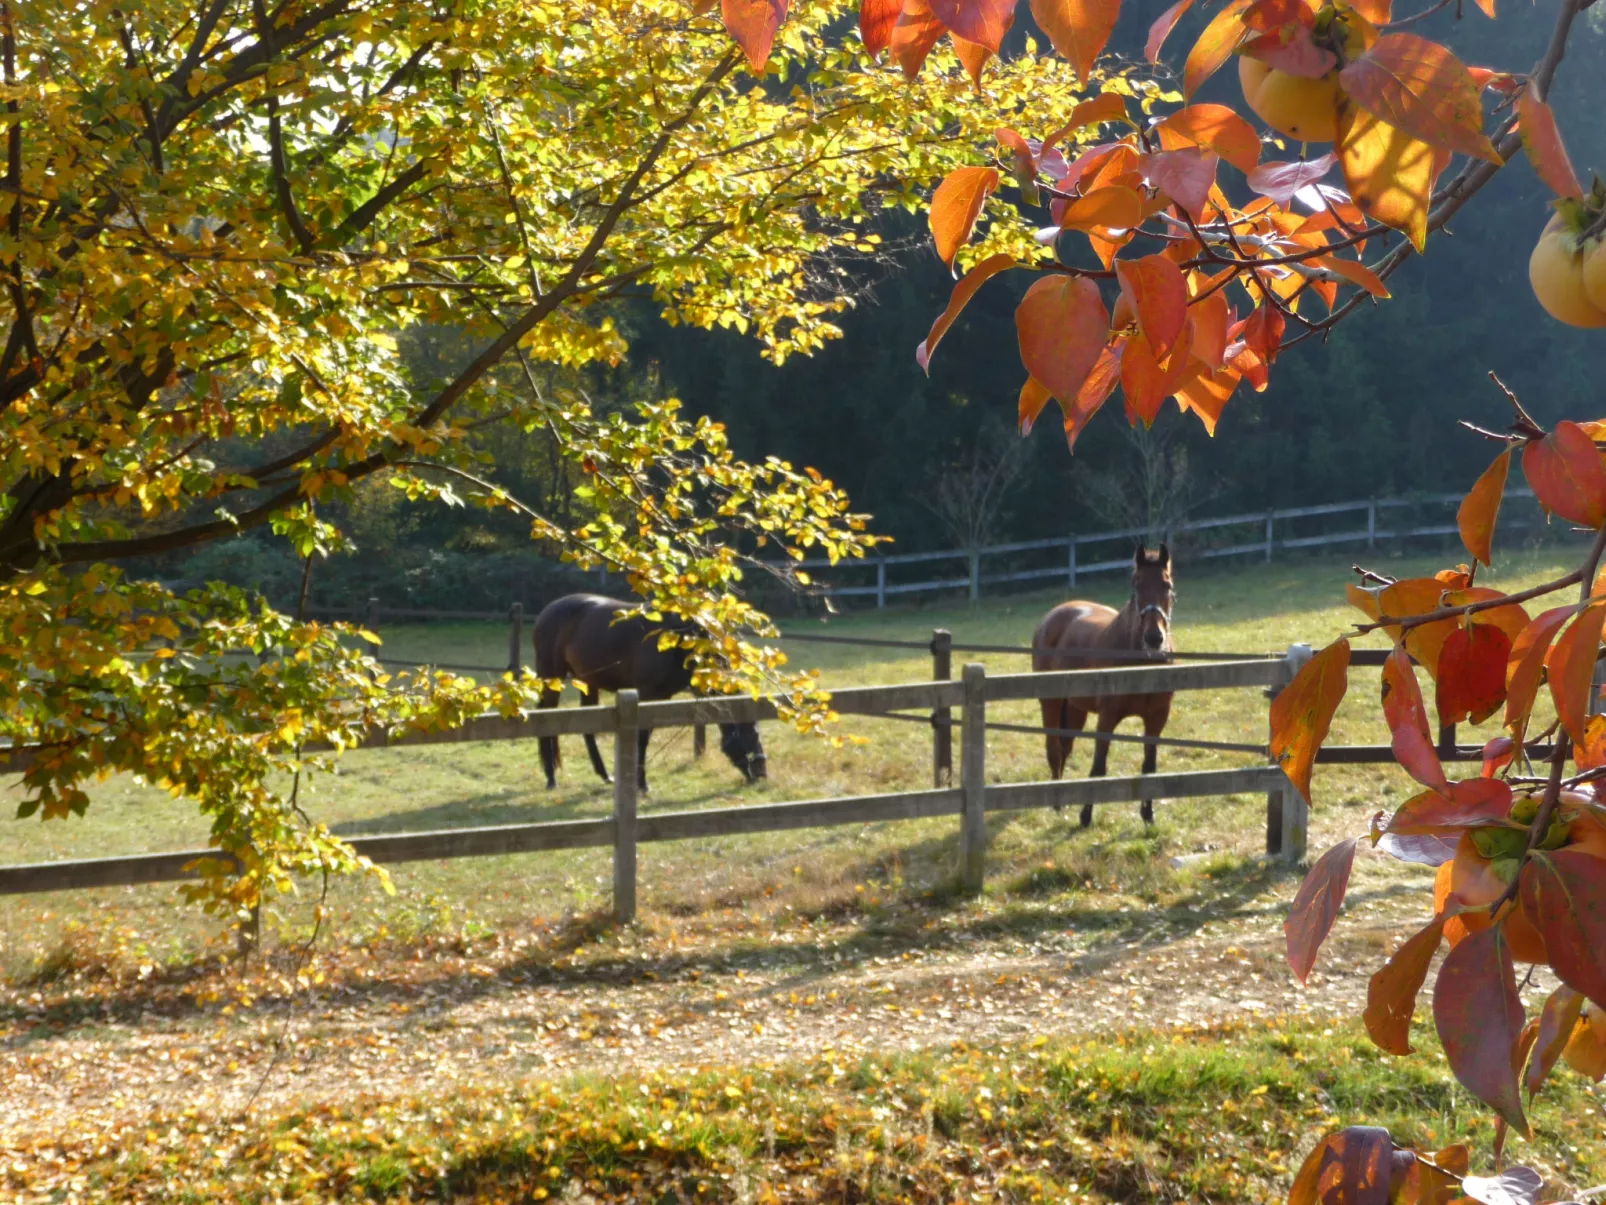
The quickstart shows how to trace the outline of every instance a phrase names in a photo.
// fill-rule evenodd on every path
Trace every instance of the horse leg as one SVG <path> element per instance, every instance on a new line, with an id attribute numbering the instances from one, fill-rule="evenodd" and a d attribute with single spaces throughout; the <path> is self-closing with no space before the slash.
<path id="1" fill-rule="evenodd" d="M 612 780 L 597 744 L 594 734 L 586 732 L 584 739 L 589 757 L 595 771 L 604 784 L 609 784 Z"/>
<path id="2" fill-rule="evenodd" d="M 1110 743 L 1106 735 L 1113 732 L 1122 717 L 1116 712 L 1101 710 L 1097 716 L 1095 730 L 1095 749 L 1093 762 L 1089 778 L 1100 778 L 1107 775 L 1107 762 Z M 1093 804 L 1085 804 L 1081 810 L 1080 819 L 1081 828 L 1091 827 L 1093 816 Z"/>
<path id="3" fill-rule="evenodd" d="M 1051 778 L 1057 780 L 1062 776 L 1064 767 L 1069 757 L 1069 739 L 1061 732 L 1045 731 L 1045 751 Z M 1067 709 L 1067 700 L 1041 699 L 1040 703 L 1044 730 L 1063 729 L 1068 727 L 1065 716 Z"/>
<path id="4" fill-rule="evenodd" d="M 1158 746 L 1154 744 L 1146 744 L 1144 751 L 1141 773 L 1146 776 L 1156 773 Z M 1157 719 L 1147 714 L 1144 718 L 1144 732 L 1146 737 L 1157 738 L 1163 729 L 1165 722 L 1164 715 Z M 1145 784 L 1145 791 L 1140 804 L 1140 815 L 1145 825 L 1152 825 L 1154 821 L 1153 798 L 1147 794 L 1148 788 Z"/>
<path id="5" fill-rule="evenodd" d="M 639 791 L 643 794 L 647 793 L 647 783 L 645 771 L 646 756 L 651 730 L 646 728 L 641 728 L 638 735 L 638 749 L 637 782 Z"/>
<path id="6" fill-rule="evenodd" d="M 560 760 L 559 742 L 557 736 L 542 736 L 538 741 L 540 757 L 545 778 L 546 788 L 550 790 L 557 788 L 555 773 Z M 538 705 L 538 709 L 548 709 L 557 707 L 561 696 L 559 691 L 543 688 Z"/>

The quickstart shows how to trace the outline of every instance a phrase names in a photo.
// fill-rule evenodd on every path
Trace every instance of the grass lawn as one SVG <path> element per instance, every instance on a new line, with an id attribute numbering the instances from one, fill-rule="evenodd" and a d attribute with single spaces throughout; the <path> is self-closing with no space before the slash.
<path id="1" fill-rule="evenodd" d="M 1405 1062 L 1379 1054 L 1356 1026 L 1280 1021 L 1261 1026 L 1228 1025 L 1169 1032 L 1128 1032 L 1098 1043 L 1052 1039 L 857 1058 L 828 1051 L 806 1063 L 692 1073 L 624 1074 L 471 1090 L 444 1098 L 371 1100 L 260 1116 L 228 1126 L 192 1111 L 122 1125 L 87 1141 L 68 1134 L 52 1145 L 53 1164 L 38 1181 L 20 1163 L 0 1172 L 0 1184 L 30 1201 L 36 1185 L 70 1177 L 95 1199 L 203 1202 L 419 1201 L 848 1202 L 1275 1202 L 1318 1137 L 1345 1124 L 1383 1125 L 1398 1142 L 1432 1152 L 1455 1140 L 1477 1142 L 1472 1171 L 1487 1175 L 1492 1125 L 1449 1075 L 1437 1049 Z M 1537 1167 L 1549 1183 L 1589 1184 L 1606 1179 L 1606 1150 L 1599 1141 L 1599 1102 L 1577 1077 L 1562 1075 L 1533 1110 L 1541 1138 L 1512 1144 L 1511 1157 Z"/>
<path id="2" fill-rule="evenodd" d="M 747 836 L 642 847 L 639 892 L 643 912 L 695 917 L 714 905 L 758 916 L 784 909 L 823 910 L 854 899 L 856 889 L 919 895 L 944 888 L 953 873 L 956 822 L 943 819 Z M 356 752 L 302 791 L 310 812 L 342 834 L 380 833 L 559 819 L 607 813 L 610 791 L 592 775 L 579 738 L 567 738 L 558 790 L 544 790 L 534 740 Z M 915 789 L 930 785 L 929 731 L 907 722 L 848 717 L 841 726 L 868 743 L 838 749 L 775 724 L 765 725 L 771 778 L 747 787 L 716 750 L 694 760 L 689 729 L 658 733 L 647 756 L 651 794 L 642 811 Z M 610 874 L 607 850 L 408 864 L 393 869 L 394 898 L 367 882 L 338 882 L 330 895 L 337 928 L 347 932 L 409 932 L 437 925 L 443 916 L 494 926 L 517 919 L 589 911 L 606 904 Z M 1102 808 L 1091 834 L 1053 812 L 1004 814 L 992 820 L 989 872 L 996 886 L 1049 862 L 1061 868 L 1109 864 L 1107 882 L 1141 893 L 1165 889 L 1169 856 L 1198 853 L 1244 858 L 1263 848 L 1264 799 L 1242 795 L 1162 805 L 1156 830 L 1145 833 L 1131 804 Z M 1350 557 L 1179 574 L 1176 637 L 1179 649 L 1263 653 L 1303 641 L 1321 647 L 1358 618 L 1341 600 Z M 0 969 L 15 975 L 59 950 L 65 926 L 83 926 L 142 959 L 181 960 L 199 953 L 216 923 L 174 915 L 174 888 L 157 886 L 0 899 Z M 183 801 L 125 776 L 101 783 L 85 818 L 0 822 L 0 862 L 16 863 L 201 847 L 207 843 L 207 822 Z M 965 604 L 791 620 L 791 630 L 912 640 L 947 627 L 958 643 L 1024 644 L 1057 592 Z M 1321 767 L 1315 778 L 1311 846 L 1363 827 L 1370 813 L 1400 801 L 1409 781 L 1393 767 Z M 1255 744 L 1266 740 L 1266 704 L 1257 689 L 1180 693 L 1166 735 Z M 385 656 L 469 663 L 505 664 L 507 629 L 495 623 L 393 624 L 384 631 Z M 929 679 L 930 658 L 922 652 L 795 642 L 786 649 L 796 663 L 818 667 L 827 686 Z M 1335 744 L 1384 741 L 1373 669 L 1357 669 L 1329 740 Z M 1041 737 L 991 732 L 988 749 L 989 779 L 1004 782 L 1046 778 Z M 1551 550 L 1510 557 L 1501 572 L 1479 578 L 1512 590 L 1542 580 L 1565 564 L 1565 551 Z M 1252 762 L 1245 754 L 1165 748 L 1161 769 L 1214 769 Z M 1379 568 L 1398 576 L 1432 572 L 1448 558 L 1380 554 Z M 955 654 L 955 663 L 979 659 L 994 673 L 1029 669 L 1027 656 Z M 1105 575 L 1079 592 L 1118 605 L 1126 589 L 1121 575 Z M 995 705 L 989 719 L 1039 724 L 1035 702 Z M 306 900 L 291 899 L 274 911 L 288 934 L 305 925 Z M 1110 773 L 1136 773 L 1142 747 L 1115 744 Z M 1081 741 L 1068 773 L 1086 774 L 1092 742 Z M 1103 874 L 1061 870 L 1066 880 Z"/>
<path id="3" fill-rule="evenodd" d="M 973 900 L 952 893 L 957 823 L 949 818 L 643 846 L 638 924 L 621 930 L 605 922 L 610 874 L 606 850 L 498 857 L 396 866 L 393 897 L 369 879 L 333 883 L 322 941 L 304 963 L 292 945 L 309 935 L 315 882 L 270 909 L 265 954 L 247 969 L 228 965 L 232 935 L 158 886 L 0 899 L 0 1200 L 405 1200 L 862 1201 L 1277 1201 L 1319 1132 L 1366 1121 L 1428 1147 L 1469 1140 L 1486 1172 L 1492 1129 L 1483 1111 L 1449 1079 L 1428 1022 L 1419 1015 L 1415 1058 L 1386 1059 L 1356 1026 L 1369 975 L 1428 909 L 1428 872 L 1375 857 L 1360 860 L 1345 913 L 1307 988 L 1290 981 L 1279 927 L 1297 877 L 1262 862 L 1264 798 L 1246 796 L 1165 804 L 1147 832 L 1133 804 L 1101 808 L 1091 832 L 1050 811 L 991 817 L 987 892 Z M 313 814 L 353 835 L 605 814 L 610 800 L 572 739 L 557 792 L 542 789 L 534 741 L 355 752 L 312 786 Z M 650 810 L 869 793 L 928 785 L 931 737 L 920 725 L 849 718 L 843 727 L 869 743 L 840 749 L 767 724 L 771 780 L 746 788 L 716 753 L 693 760 L 689 732 L 659 734 L 649 758 Z M 1332 640 L 1357 618 L 1342 605 L 1348 557 L 1182 576 L 1176 618 L 1180 649 L 1259 653 Z M 0 861 L 19 862 L 196 847 L 206 827 L 184 804 L 135 781 L 109 779 L 82 820 L 7 824 Z M 1606 1180 L 1601 1092 L 1562 1071 L 1536 1107 L 1537 1138 L 1510 1153 L 1569 1191 Z M 918 640 L 945 626 L 959 643 L 1025 643 L 1055 593 L 964 606 L 912 608 L 791 623 L 830 633 Z M 1314 783 L 1313 853 L 1413 789 L 1392 766 L 1321 767 Z M 1170 734 L 1251 743 L 1266 739 L 1266 703 L 1256 689 L 1179 694 Z M 788 651 L 833 685 L 925 680 L 926 654 L 796 642 Z M 498 664 L 506 658 L 505 627 L 455 624 L 387 628 L 386 655 Z M 1330 740 L 1382 742 L 1375 670 L 1356 670 Z M 989 733 L 988 775 L 999 782 L 1046 776 L 1040 739 Z M 1513 590 L 1556 573 L 1566 550 L 1516 556 L 1493 581 Z M 1243 765 L 1247 755 L 1164 749 L 1162 769 Z M 1401 577 L 1433 571 L 1445 558 L 1387 557 L 1377 566 Z M 1112 773 L 1136 772 L 1139 747 L 1115 746 Z M 1027 669 L 1025 656 L 984 655 L 990 673 Z M 1034 704 L 1000 706 L 1003 720 L 1034 724 Z M 1550 988 L 1543 974 L 1524 992 L 1531 1012 Z M 1114 579 L 1085 593 L 1119 603 Z M 1081 744 L 1072 771 L 1085 774 L 1092 750 Z"/>

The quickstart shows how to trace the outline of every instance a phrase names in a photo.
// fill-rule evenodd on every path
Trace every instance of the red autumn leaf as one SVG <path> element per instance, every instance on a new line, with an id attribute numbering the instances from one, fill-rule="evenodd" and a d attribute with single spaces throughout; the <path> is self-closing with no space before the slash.
<path id="1" fill-rule="evenodd" d="M 1119 382 L 1123 356 L 1113 343 L 1101 350 L 1097 361 L 1074 399 L 1060 402 L 1068 448 L 1074 453 L 1074 445 L 1082 430 L 1107 400 Z"/>
<path id="2" fill-rule="evenodd" d="M 1009 127 L 1000 127 L 995 130 L 995 136 L 1008 152 L 1010 175 L 1024 189 L 1036 179 L 1038 170 L 1036 157 L 1031 146 L 1019 132 Z"/>
<path id="3" fill-rule="evenodd" d="M 1311 28 L 1303 23 L 1284 26 L 1249 40 L 1240 49 L 1240 54 L 1261 60 L 1273 68 L 1298 77 L 1319 79 L 1329 74 L 1338 64 L 1337 57 L 1329 50 L 1317 44 Z"/>
<path id="4" fill-rule="evenodd" d="M 1552 109 L 1538 94 L 1534 83 L 1530 81 L 1518 98 L 1518 113 L 1521 138 L 1526 153 L 1540 179 L 1559 197 L 1583 200 L 1584 193 L 1562 139 Z"/>
<path id="5" fill-rule="evenodd" d="M 1164 359 L 1176 342 L 1188 318 L 1188 295 L 1186 281 L 1177 265 L 1160 253 L 1136 259 L 1117 261 L 1115 268 L 1121 291 L 1137 316 L 1139 328 L 1156 358 Z"/>
<path id="6" fill-rule="evenodd" d="M 722 17 L 725 28 L 743 51 L 753 72 L 761 72 L 767 60 L 776 34 L 786 15 L 790 0 L 721 0 Z"/>
<path id="7" fill-rule="evenodd" d="M 1231 58 L 1245 30 L 1240 17 L 1248 7 L 1250 0 L 1230 0 L 1208 24 L 1189 53 L 1184 68 L 1184 96 L 1190 99 L 1200 86 Z"/>
<path id="8" fill-rule="evenodd" d="M 1549 852 L 1535 852 L 1522 868 L 1520 886 L 1522 908 L 1543 937 L 1551 966 L 1561 981 L 1584 995 L 1598 1007 L 1606 1010 L 1606 860 L 1569 847 Z"/>
<path id="9" fill-rule="evenodd" d="M 1316 257 L 1308 261 L 1311 266 L 1327 270 L 1362 288 L 1372 296 L 1386 300 L 1392 295 L 1383 280 L 1367 266 L 1357 261 L 1334 255 Z"/>
<path id="10" fill-rule="evenodd" d="M 1577 610 L 1572 606 L 1563 606 L 1546 611 L 1531 621 L 1514 640 L 1507 668 L 1507 707 L 1504 724 L 1515 733 L 1523 725 L 1536 697 L 1541 677 L 1552 641 L 1562 626 Z"/>
<path id="11" fill-rule="evenodd" d="M 1213 370 L 1223 367 L 1228 342 L 1227 331 L 1232 322 L 1231 310 L 1223 290 L 1219 290 L 1206 297 L 1196 300 L 1189 305 L 1188 310 L 1193 329 L 1191 355 Z"/>
<path id="12" fill-rule="evenodd" d="M 1240 374 L 1230 367 L 1224 367 L 1214 372 L 1201 372 L 1198 376 L 1178 387 L 1174 394 L 1180 407 L 1197 415 L 1209 435 L 1213 436 L 1221 415 L 1241 379 Z"/>
<path id="13" fill-rule="evenodd" d="M 1464 546 L 1475 559 L 1487 566 L 1492 564 L 1492 538 L 1509 470 L 1511 452 L 1509 448 L 1500 454 L 1480 476 L 1461 503 L 1457 513 L 1457 523 Z"/>
<path id="14" fill-rule="evenodd" d="M 1377 1046 L 1390 1053 L 1403 1056 L 1412 1052 L 1409 1033 L 1416 1001 L 1441 942 L 1446 918 L 1438 915 L 1399 947 L 1384 965 L 1371 978 L 1368 991 L 1368 1002 L 1363 1017 L 1367 1032 Z"/>
<path id="15" fill-rule="evenodd" d="M 1417 781 L 1437 791 L 1448 791 L 1448 783 L 1432 741 L 1425 708 L 1414 669 L 1404 648 L 1397 645 L 1383 666 L 1381 691 L 1384 716 L 1392 734 L 1392 748 L 1397 762 Z"/>
<path id="16" fill-rule="evenodd" d="M 1015 0 L 928 0 L 934 16 L 946 26 L 957 38 L 984 47 L 991 53 L 998 53 L 1004 35 L 1012 23 L 1014 16 Z"/>
<path id="17" fill-rule="evenodd" d="M 1378 838 L 1377 848 L 1398 860 L 1436 867 L 1453 858 L 1462 833 L 1467 829 L 1505 822 L 1512 804 L 1512 792 L 1508 784 L 1496 779 L 1480 777 L 1450 784 L 1447 790 L 1427 790 L 1408 799 L 1394 814 Z"/>
<path id="18" fill-rule="evenodd" d="M 867 50 L 872 56 L 877 56 L 890 45 L 893 29 L 897 22 L 902 8 L 901 0 L 860 0 L 859 28 Z"/>
<path id="19" fill-rule="evenodd" d="M 1516 751 L 1516 743 L 1510 736 L 1502 735 L 1491 738 L 1485 745 L 1482 754 L 1481 777 L 1491 778 L 1514 759 Z"/>
<path id="20" fill-rule="evenodd" d="M 927 337 L 917 347 L 916 362 L 929 374 L 930 357 L 945 334 L 981 286 L 998 273 L 1016 266 L 1016 261 L 1008 255 L 998 254 L 987 258 L 974 266 L 954 287 L 948 305 L 933 325 Z"/>
<path id="21" fill-rule="evenodd" d="M 1433 146 L 1354 105 L 1341 105 L 1336 149 L 1350 196 L 1363 213 L 1405 234 L 1419 252 L 1425 248 L 1429 205 L 1435 179 L 1441 169 Z"/>
<path id="22" fill-rule="evenodd" d="M 1245 27 L 1258 33 L 1278 32 L 1286 28 L 1313 28 L 1315 23 L 1314 9 L 1302 0 L 1253 0 L 1241 18 Z"/>
<path id="23" fill-rule="evenodd" d="M 1377 614 L 1396 619 L 1423 615 L 1439 609 L 1448 584 L 1438 577 L 1403 579 L 1381 590 L 1376 596 Z M 1444 642 L 1456 626 L 1456 620 L 1451 618 L 1416 626 L 1407 630 L 1390 623 L 1385 630 L 1392 640 L 1403 644 L 1407 652 L 1433 677 L 1437 676 L 1440 651 Z M 1489 591 L 1490 596 L 1498 596 L 1498 592 Z"/>
<path id="24" fill-rule="evenodd" d="M 1359 838 L 1349 838 L 1332 847 L 1312 866 L 1296 895 L 1284 924 L 1288 961 L 1298 979 L 1304 983 L 1314 966 L 1319 949 L 1330 932 L 1346 893 Z"/>
<path id="25" fill-rule="evenodd" d="M 1052 395 L 1048 389 L 1034 378 L 1028 376 L 1020 391 L 1018 402 L 1018 430 L 1023 437 L 1029 434 L 1038 416 Z"/>
<path id="26" fill-rule="evenodd" d="M 1506 700 L 1506 668 L 1512 642 L 1504 631 L 1492 624 L 1474 622 L 1468 627 L 1457 627 L 1446 640 L 1441 652 L 1436 687 L 1436 706 L 1440 725 L 1452 724 L 1468 718 L 1475 725 L 1492 715 Z"/>
<path id="27" fill-rule="evenodd" d="M 1576 1027 L 1585 997 L 1571 987 L 1563 985 L 1556 988 L 1547 999 L 1539 1017 L 1536 1038 L 1524 1082 L 1530 1098 L 1538 1092 L 1544 1081 L 1561 1057 Z"/>
<path id="28" fill-rule="evenodd" d="M 1067 122 L 1047 138 L 1043 145 L 1045 150 L 1070 134 L 1086 126 L 1114 122 L 1124 122 L 1131 124 L 1126 105 L 1126 98 L 1119 93 L 1105 92 L 1092 99 L 1078 103 L 1073 109 Z M 1075 183 L 1083 173 L 1074 169 L 1067 177 L 1067 186 Z M 1119 148 L 1105 145 L 1094 150 L 1112 154 Z M 1086 162 L 1094 152 L 1090 152 L 1081 159 Z"/>
<path id="29" fill-rule="evenodd" d="M 1216 154 L 1196 148 L 1185 148 L 1145 155 L 1140 158 L 1140 169 L 1146 184 L 1168 197 L 1197 221 L 1201 219 L 1215 181 L 1219 159 Z"/>
<path id="30" fill-rule="evenodd" d="M 1179 20 L 1191 7 L 1193 0 L 1178 0 L 1151 24 L 1145 47 L 1145 56 L 1148 62 L 1156 65 L 1159 61 L 1162 45 Z"/>
<path id="31" fill-rule="evenodd" d="M 1295 194 L 1304 188 L 1319 181 L 1329 174 L 1336 161 L 1335 153 L 1329 152 L 1315 159 L 1297 162 L 1270 162 L 1262 164 L 1249 173 L 1247 180 L 1250 188 L 1260 195 L 1268 197 L 1286 208 L 1291 205 Z"/>
<path id="32" fill-rule="evenodd" d="M 993 53 L 983 45 L 966 40 L 950 31 L 949 35 L 955 54 L 975 87 L 980 90 L 982 77 L 986 63 Z"/>
<path id="33" fill-rule="evenodd" d="M 1528 616 L 1519 604 L 1509 603 L 1492 607 L 1475 613 L 1475 621 L 1479 623 L 1490 623 L 1503 630 L 1512 642 L 1528 624 Z M 1470 587 L 1446 590 L 1442 598 L 1443 605 L 1449 607 L 1462 606 L 1466 604 L 1496 602 L 1507 597 L 1503 592 L 1486 587 Z M 1451 620 L 1452 627 L 1459 621 Z"/>
<path id="34" fill-rule="evenodd" d="M 1339 73 L 1339 85 L 1350 100 L 1388 124 L 1432 146 L 1498 163 L 1502 161 L 1482 129 L 1483 115 L 1478 88 L 1463 63 L 1444 46 L 1406 31 L 1383 34 L 1365 54 L 1347 64 Z"/>
<path id="35" fill-rule="evenodd" d="M 1268 304 L 1262 304 L 1251 313 L 1234 335 L 1269 363 L 1276 359 L 1286 327 L 1286 320 L 1281 311 Z"/>
<path id="36" fill-rule="evenodd" d="M 1147 427 L 1153 424 L 1164 401 L 1185 381 L 1190 369 L 1187 329 L 1168 357 L 1157 359 L 1142 332 L 1135 332 L 1127 338 L 1122 356 L 1120 377 L 1131 417 L 1140 418 Z"/>
<path id="37" fill-rule="evenodd" d="M 1314 655 L 1301 669 L 1292 682 L 1272 700 L 1270 754 L 1308 802 L 1310 796 L 1310 777 L 1315 755 L 1327 735 L 1333 715 L 1346 690 L 1350 648 L 1348 640 L 1341 638 Z"/>
<path id="38" fill-rule="evenodd" d="M 1131 188 L 1115 185 L 1100 188 L 1071 202 L 1064 210 L 1059 219 L 1060 227 L 1067 229 L 1077 229 L 1086 232 L 1100 230 L 1133 228 L 1142 222 L 1142 201 Z"/>
<path id="39" fill-rule="evenodd" d="M 1389 1201 L 1391 1174 L 1395 1147 L 1387 1131 L 1379 1127 L 1351 1126 L 1322 1140 L 1301 1166 L 1287 1199 L 1287 1205 L 1385 1205 Z"/>
<path id="40" fill-rule="evenodd" d="M 1240 341 L 1229 345 L 1227 352 L 1227 363 L 1230 368 L 1249 381 L 1256 392 L 1264 392 L 1269 385 L 1269 375 L 1267 365 L 1263 358 Z"/>
<path id="41" fill-rule="evenodd" d="M 929 222 L 940 259 L 951 269 L 958 252 L 969 240 L 986 198 L 997 188 L 1001 174 L 992 167 L 963 167 L 951 172 L 936 189 L 930 203 Z"/>
<path id="42" fill-rule="evenodd" d="M 1031 0 L 1031 14 L 1057 50 L 1070 64 L 1082 81 L 1087 81 L 1097 60 L 1112 32 L 1120 9 L 1120 0 Z"/>
<path id="43" fill-rule="evenodd" d="M 1392 0 L 1358 0 L 1351 7 L 1363 18 L 1375 26 L 1387 25 L 1391 21 L 1392 5 Z"/>
<path id="44" fill-rule="evenodd" d="M 1597 600 L 1584 609 L 1552 646 L 1545 658 L 1549 687 L 1557 714 L 1564 728 L 1575 743 L 1584 744 L 1591 691 L 1591 682 L 1600 646 L 1603 623 L 1606 619 L 1606 600 Z"/>
<path id="45" fill-rule="evenodd" d="M 1248 174 L 1256 171 L 1261 149 L 1259 135 L 1249 123 L 1229 107 L 1217 104 L 1193 104 L 1166 117 L 1156 128 L 1165 149 L 1174 149 L 1183 145 L 1192 145 L 1211 150 L 1240 171 Z"/>
<path id="46" fill-rule="evenodd" d="M 1498 925 L 1467 935 L 1446 956 L 1435 985 L 1433 1004 L 1437 1030 L 1452 1072 L 1463 1086 L 1498 1113 L 1514 1130 L 1526 1136 L 1529 1128 L 1522 1109 L 1517 1070 L 1512 1066 L 1511 1053 L 1524 1028 L 1524 1009 L 1516 990 L 1511 952 L 1502 926 Z"/>
<path id="47" fill-rule="evenodd" d="M 1531 441 L 1525 446 L 1522 459 L 1524 474 L 1543 508 L 1575 523 L 1594 529 L 1606 522 L 1606 471 L 1599 451 L 1584 428 L 1577 423 L 1563 420 L 1543 440 Z"/>
<path id="48" fill-rule="evenodd" d="M 1576 764 L 1580 771 L 1598 768 L 1606 764 L 1606 716 L 1597 714 L 1589 716 L 1586 722 L 1583 741 L 1575 745 L 1573 751 Z"/>
<path id="49" fill-rule="evenodd" d="M 1015 313 L 1022 359 L 1029 373 L 1062 400 L 1076 397 L 1103 350 L 1109 334 L 1109 316 L 1096 283 L 1090 279 L 1057 274 L 1037 281 L 1030 287 Z"/>
<path id="50" fill-rule="evenodd" d="M 904 0 L 891 34 L 890 47 L 904 74 L 911 79 L 917 76 L 927 56 L 946 31 L 930 9 L 927 0 Z"/>

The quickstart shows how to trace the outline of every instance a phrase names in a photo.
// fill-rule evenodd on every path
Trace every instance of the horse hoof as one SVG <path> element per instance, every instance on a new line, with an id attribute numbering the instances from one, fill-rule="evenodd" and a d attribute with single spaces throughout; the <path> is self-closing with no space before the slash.
<path id="1" fill-rule="evenodd" d="M 1079 819 L 1080 827 L 1085 829 L 1091 827 L 1093 819 L 1092 808 L 1086 808 L 1081 813 Z"/>

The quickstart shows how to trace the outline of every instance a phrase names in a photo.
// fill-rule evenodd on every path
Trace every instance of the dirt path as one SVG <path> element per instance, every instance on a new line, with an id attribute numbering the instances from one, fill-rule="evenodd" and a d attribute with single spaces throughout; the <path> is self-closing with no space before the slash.
<path id="1" fill-rule="evenodd" d="M 767 946 L 679 956 L 648 948 L 562 971 L 507 956 L 465 958 L 445 975 L 416 975 L 315 989 L 290 1001 L 259 1000 L 246 1009 L 215 1001 L 204 1007 L 65 1026 L 27 1018 L 0 1031 L 0 1150 L 18 1155 L 51 1135 L 153 1111 L 193 1108 L 220 1117 L 373 1094 L 444 1094 L 477 1083 L 807 1058 L 1012 1039 L 1040 1033 L 1075 1034 L 1136 1025 L 1172 1028 L 1252 1015 L 1359 1013 L 1368 979 L 1393 946 L 1417 924 L 1420 894 L 1383 888 L 1354 897 L 1308 986 L 1293 981 L 1283 960 L 1282 899 L 1262 895 L 1220 922 L 1206 922 L 1185 932 L 1091 941 L 1075 930 L 982 938 L 934 927 L 931 941 L 821 942 L 782 932 Z"/>

